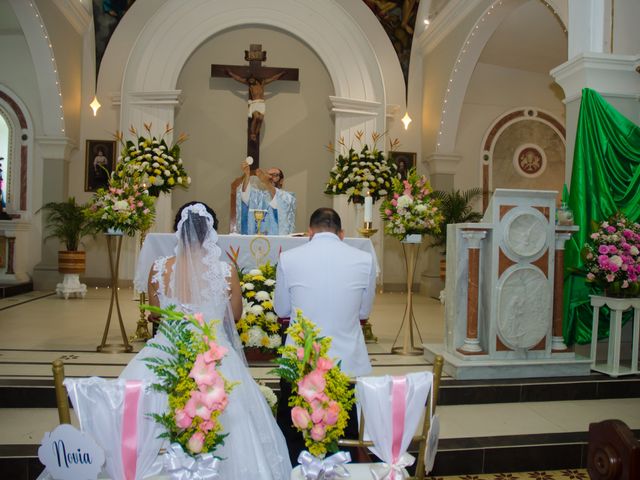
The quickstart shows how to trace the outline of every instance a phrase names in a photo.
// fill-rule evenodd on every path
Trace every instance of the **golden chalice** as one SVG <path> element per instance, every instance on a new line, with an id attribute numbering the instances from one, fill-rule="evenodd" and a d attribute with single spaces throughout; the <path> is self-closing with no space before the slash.
<path id="1" fill-rule="evenodd" d="M 256 222 L 256 233 L 257 235 L 261 235 L 261 225 L 267 213 L 267 210 L 255 209 L 253 211 L 254 218 Z"/>

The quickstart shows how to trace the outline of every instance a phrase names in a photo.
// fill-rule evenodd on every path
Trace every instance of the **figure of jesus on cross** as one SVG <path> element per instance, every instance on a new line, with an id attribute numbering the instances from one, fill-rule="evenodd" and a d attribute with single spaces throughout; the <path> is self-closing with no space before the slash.
<path id="1" fill-rule="evenodd" d="M 261 65 L 266 59 L 266 53 L 259 44 L 251 44 L 249 50 L 245 52 L 245 60 L 249 62 L 249 66 L 219 65 L 220 64 L 211 65 L 211 77 L 229 77 L 248 86 L 248 122 L 247 155 L 254 159 L 252 170 L 259 168 L 259 138 L 264 119 L 266 109 L 265 102 L 265 86 L 277 80 L 298 80 L 298 69 L 292 68 L 266 67 Z"/>
<path id="2" fill-rule="evenodd" d="M 264 95 L 264 86 L 278 79 L 286 73 L 282 71 L 271 77 L 264 79 L 260 79 L 251 75 L 247 78 L 242 77 L 233 73 L 232 71 L 227 69 L 228 75 L 235 80 L 244 84 L 248 85 L 249 89 L 248 112 L 248 116 L 251 120 L 249 131 L 249 138 L 255 142 L 258 138 L 266 109 Z"/>

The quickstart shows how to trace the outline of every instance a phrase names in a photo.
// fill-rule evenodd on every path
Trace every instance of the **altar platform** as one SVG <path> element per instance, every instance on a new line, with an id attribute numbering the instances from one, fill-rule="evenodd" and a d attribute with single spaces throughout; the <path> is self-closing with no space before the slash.
<path id="1" fill-rule="evenodd" d="M 437 411 L 441 420 L 441 441 L 433 475 L 439 476 L 507 472 L 573 469 L 586 466 L 587 434 L 589 423 L 611 418 L 621 419 L 640 437 L 640 375 L 614 379 L 601 374 L 593 373 L 582 377 L 514 379 L 502 380 L 457 380 L 444 376 Z M 67 376 L 91 376 L 116 377 L 134 354 L 101 354 L 94 350 L 99 343 L 107 312 L 110 291 L 106 288 L 90 288 L 85 299 L 60 299 L 52 292 L 32 292 L 0 300 L 0 458 L 0 468 L 3 478 L 20 479 L 35 478 L 41 469 L 35 453 L 43 434 L 57 424 L 50 363 L 57 358 L 64 358 Z M 405 296 L 398 293 L 383 293 L 376 296 L 371 322 L 380 343 L 368 345 L 375 375 L 407 373 L 431 367 L 423 357 L 394 355 L 388 353 L 403 316 Z M 414 298 L 414 310 L 424 343 L 436 343 L 442 341 L 444 308 L 438 301 L 417 294 Z M 119 293 L 127 332 L 133 333 L 138 316 L 133 290 L 122 288 Z M 268 374 L 271 367 L 267 362 L 251 365 L 252 376 L 273 387 L 277 387 L 277 380 Z M 112 332 L 114 342 L 118 339 L 115 327 Z"/>

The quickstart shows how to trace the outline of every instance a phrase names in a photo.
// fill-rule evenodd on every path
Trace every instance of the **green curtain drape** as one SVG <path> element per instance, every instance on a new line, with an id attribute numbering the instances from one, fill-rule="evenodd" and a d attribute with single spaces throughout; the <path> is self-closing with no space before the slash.
<path id="1" fill-rule="evenodd" d="M 593 90 L 584 88 L 578 120 L 569 199 L 569 206 L 573 210 L 576 224 L 581 228 L 566 244 L 565 258 L 564 309 L 563 335 L 568 345 L 589 343 L 591 339 L 592 312 L 589 295 L 602 292 L 591 284 L 585 282 L 585 275 L 573 271 L 583 267 L 579 253 L 591 233 L 591 221 L 601 222 L 620 210 L 632 221 L 638 221 L 640 214 L 640 127 L 627 119 Z M 599 338 L 607 338 L 609 330 L 608 319 L 602 318 L 598 334 Z"/>

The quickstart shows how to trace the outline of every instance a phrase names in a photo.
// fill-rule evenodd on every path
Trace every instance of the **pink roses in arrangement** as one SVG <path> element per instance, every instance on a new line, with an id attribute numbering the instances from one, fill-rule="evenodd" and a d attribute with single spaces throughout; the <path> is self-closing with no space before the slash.
<path id="1" fill-rule="evenodd" d="M 405 181 L 394 177 L 391 194 L 381 204 L 380 211 L 382 218 L 385 222 L 384 232 L 402 241 L 407 235 L 416 234 L 438 233 L 443 219 L 436 200 L 432 196 L 433 192 L 426 178 L 417 174 L 414 167 L 409 171 Z"/>
<path id="2" fill-rule="evenodd" d="M 332 340 L 327 337 L 320 337 L 320 332 L 310 320 L 304 317 L 298 310 L 296 318 L 286 333 L 293 339 L 295 344 L 281 348 L 282 358 L 276 360 L 280 367 L 273 372 L 292 383 L 292 395 L 289 400 L 293 425 L 303 433 L 306 445 L 312 455 L 319 456 L 338 450 L 337 441 L 343 434 L 349 417 L 349 411 L 354 402 L 353 391 L 349 385 L 349 379 L 327 355 Z"/>
<path id="3" fill-rule="evenodd" d="M 223 443 L 225 435 L 217 418 L 228 405 L 228 395 L 236 384 L 228 381 L 217 369 L 227 352 L 226 348 L 215 343 L 215 332 L 211 325 L 206 323 L 201 314 L 185 316 L 173 309 L 164 310 L 146 307 L 150 310 L 163 316 L 165 321 L 161 322 L 160 329 L 173 344 L 169 346 L 150 343 L 151 346 L 171 355 L 169 359 L 155 357 L 145 359 L 148 367 L 153 370 L 161 380 L 161 384 L 155 384 L 152 388 L 168 393 L 170 410 L 164 414 L 155 416 L 156 421 L 166 427 L 170 441 L 179 443 L 187 452 L 193 455 L 214 451 L 217 446 Z"/>
<path id="4" fill-rule="evenodd" d="M 606 221 L 601 223 L 597 231 L 590 235 L 591 242 L 584 246 L 582 253 L 583 260 L 587 271 L 587 280 L 598 284 L 604 288 L 608 294 L 616 296 L 637 296 L 640 292 L 640 225 L 629 221 L 623 215 L 618 214 Z"/>

